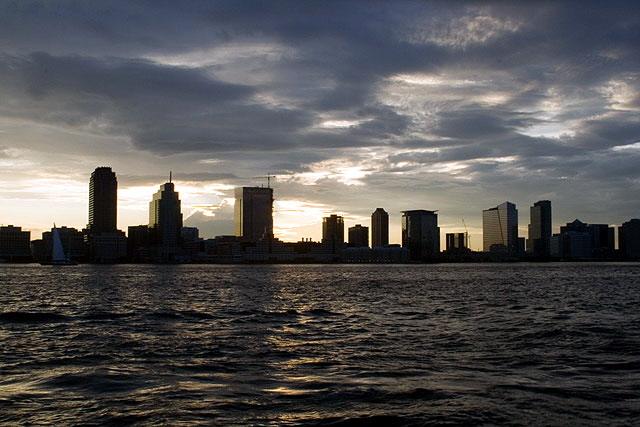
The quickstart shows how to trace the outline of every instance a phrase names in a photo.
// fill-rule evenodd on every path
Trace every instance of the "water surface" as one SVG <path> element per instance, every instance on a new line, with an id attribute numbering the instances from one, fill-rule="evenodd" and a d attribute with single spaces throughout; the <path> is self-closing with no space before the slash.
<path id="1" fill-rule="evenodd" d="M 0 422 L 21 424 L 280 425 L 503 425 L 633 425 L 640 419 L 640 264 L 595 264 L 304 265 L 161 266 L 139 265 L 56 267 L 1 265 L 0 271 Z"/>

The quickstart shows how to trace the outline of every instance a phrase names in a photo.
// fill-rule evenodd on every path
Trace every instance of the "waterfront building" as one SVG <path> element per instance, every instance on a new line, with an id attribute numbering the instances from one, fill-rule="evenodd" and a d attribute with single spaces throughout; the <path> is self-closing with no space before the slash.
<path id="1" fill-rule="evenodd" d="M 343 250 L 342 253 L 341 258 L 343 262 L 352 263 L 407 263 L 409 260 L 409 250 L 396 244 L 394 245 L 376 246 L 371 248 L 367 247 L 349 247 Z"/>
<path id="2" fill-rule="evenodd" d="M 326 241 L 331 241 L 340 244 L 344 243 L 344 217 L 337 215 L 333 214 L 328 217 L 324 217 L 323 220 L 322 238 L 323 242 Z"/>
<path id="3" fill-rule="evenodd" d="M 483 227 L 483 252 L 502 252 L 519 253 L 518 232 L 518 214 L 515 203 L 505 202 L 495 207 L 482 211 Z"/>
<path id="4" fill-rule="evenodd" d="M 181 202 L 172 182 L 168 182 L 160 186 L 160 189 L 154 194 L 153 199 L 149 205 L 149 227 L 150 239 L 153 250 L 151 255 L 155 261 L 164 262 L 170 262 L 175 261 L 180 250 L 181 244 L 181 231 L 183 224 L 183 217 L 181 211 Z"/>
<path id="5" fill-rule="evenodd" d="M 234 234 L 247 240 L 256 241 L 263 239 L 273 239 L 273 189 L 269 187 L 242 187 L 235 189 L 234 220 Z"/>
<path id="6" fill-rule="evenodd" d="M 340 253 L 344 245 L 344 220 L 342 216 L 333 214 L 328 217 L 323 217 L 322 232 L 322 244 L 329 247 L 332 254 Z"/>
<path id="7" fill-rule="evenodd" d="M 468 238 L 467 233 L 458 232 L 460 233 L 446 233 L 445 237 L 446 249 L 447 253 L 463 252 L 468 249 Z"/>
<path id="8" fill-rule="evenodd" d="M 127 233 L 127 257 L 129 261 L 136 262 L 145 262 L 149 261 L 149 252 L 150 242 L 149 229 L 148 225 L 140 225 L 136 226 L 129 226 Z"/>
<path id="9" fill-rule="evenodd" d="M 593 258 L 594 250 L 594 244 L 593 227 L 577 219 L 572 222 L 560 227 L 560 233 L 553 236 L 554 240 L 558 240 L 554 244 L 553 256 L 565 259 L 589 259 Z"/>
<path id="10" fill-rule="evenodd" d="M 615 256 L 615 228 L 611 227 L 607 224 L 588 224 L 588 230 L 591 234 L 592 238 L 593 254 L 592 254 L 594 258 L 605 259 L 613 259 Z"/>
<path id="11" fill-rule="evenodd" d="M 86 239 L 89 261 L 103 263 L 119 262 L 125 260 L 127 253 L 127 241 L 124 232 L 117 230 L 117 180 L 116 175 L 110 167 L 97 167 L 91 175 L 89 185 L 89 219 L 87 228 L 83 231 Z"/>
<path id="12" fill-rule="evenodd" d="M 74 228 L 64 226 L 62 227 L 56 227 L 64 252 L 67 258 L 74 261 L 86 261 L 88 252 L 83 232 Z M 53 249 L 53 227 L 50 231 L 43 232 L 42 239 L 35 240 L 31 242 L 31 246 L 33 257 L 36 262 L 46 262 L 51 261 Z"/>
<path id="13" fill-rule="evenodd" d="M 618 241 L 620 253 L 623 259 L 640 259 L 640 219 L 631 219 L 631 220 L 622 224 L 618 229 Z"/>
<path id="14" fill-rule="evenodd" d="M 91 175 L 89 186 L 89 222 L 87 227 L 91 233 L 99 233 L 116 231 L 117 227 L 117 182 L 116 175 L 110 167 L 97 167 Z"/>
<path id="15" fill-rule="evenodd" d="M 114 230 L 116 231 L 98 233 L 94 234 L 88 234 L 88 241 L 89 261 L 97 263 L 112 263 L 125 261 L 127 257 L 127 239 L 124 232 L 120 230 Z"/>
<path id="16" fill-rule="evenodd" d="M 191 260 L 195 260 L 200 252 L 204 252 L 204 239 L 199 236 L 199 229 L 196 227 L 182 227 L 181 234 L 183 245 L 183 247 L 186 257 Z"/>
<path id="17" fill-rule="evenodd" d="M 437 211 L 419 210 L 412 210 L 408 211 L 402 211 L 402 247 L 409 249 L 410 261 L 416 261 L 428 260 L 440 254 L 440 229 L 438 226 Z"/>
<path id="18" fill-rule="evenodd" d="M 552 233 L 552 215 L 551 202 L 547 200 L 542 200 L 535 203 L 530 208 L 530 222 L 528 228 L 527 252 L 538 258 L 548 258 L 550 255 L 550 241 Z"/>
<path id="19" fill-rule="evenodd" d="M 372 247 L 384 246 L 389 244 L 389 216 L 387 212 L 382 208 L 378 208 L 372 213 L 371 220 L 371 239 Z"/>
<path id="20" fill-rule="evenodd" d="M 364 227 L 360 224 L 356 224 L 355 226 L 348 229 L 348 243 L 350 247 L 369 247 L 369 231 L 368 227 Z"/>
<path id="21" fill-rule="evenodd" d="M 30 261 L 32 258 L 30 244 L 30 231 L 24 231 L 19 227 L 9 225 L 0 227 L 0 258 L 10 262 L 16 261 L 23 262 Z"/>

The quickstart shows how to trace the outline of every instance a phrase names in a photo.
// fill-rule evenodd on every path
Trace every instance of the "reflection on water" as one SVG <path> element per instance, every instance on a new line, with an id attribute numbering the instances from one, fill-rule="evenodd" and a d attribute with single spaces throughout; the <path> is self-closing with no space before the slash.
<path id="1" fill-rule="evenodd" d="M 260 425 L 354 423 L 386 425 L 457 424 L 559 424 L 632 424 L 640 415 L 637 394 L 640 383 L 640 269 L 634 264 L 465 265 L 183 266 L 83 266 L 61 269 L 31 266 L 2 265 L 0 275 L 0 422 L 20 424 L 114 423 Z"/>

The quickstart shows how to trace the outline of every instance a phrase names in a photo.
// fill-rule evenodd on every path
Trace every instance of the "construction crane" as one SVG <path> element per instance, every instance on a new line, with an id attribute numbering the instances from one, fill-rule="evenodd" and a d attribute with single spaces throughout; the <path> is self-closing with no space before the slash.
<path id="1" fill-rule="evenodd" d="M 257 179 L 260 178 L 264 179 L 265 178 L 267 179 L 268 187 L 269 189 L 270 187 L 270 182 L 271 178 L 276 178 L 276 175 L 267 174 L 266 176 L 261 176 L 253 177 L 253 179 Z"/>
<path id="2" fill-rule="evenodd" d="M 468 232 L 466 224 L 463 217 L 462 219 L 461 217 L 465 230 L 465 237 L 467 245 L 468 248 L 471 249 L 470 237 Z"/>

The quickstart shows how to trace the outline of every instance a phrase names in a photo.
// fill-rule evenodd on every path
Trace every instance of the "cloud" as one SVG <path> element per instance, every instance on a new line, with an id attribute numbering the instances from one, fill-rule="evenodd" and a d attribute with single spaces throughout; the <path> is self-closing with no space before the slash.
<path id="1" fill-rule="evenodd" d="M 166 180 L 165 171 L 173 170 L 178 181 L 250 186 L 266 173 L 279 174 L 277 197 L 319 204 L 359 218 L 386 202 L 394 212 L 422 205 L 455 217 L 495 205 L 507 196 L 523 204 L 548 195 L 578 211 L 599 210 L 594 205 L 609 205 L 620 217 L 637 215 L 623 195 L 638 193 L 640 162 L 635 148 L 615 149 L 640 142 L 640 56 L 640 14 L 634 2 L 417 2 L 347 1 L 329 6 L 319 2 L 273 2 L 197 1 L 188 3 L 131 1 L 42 3 L 28 1 L 0 3 L 0 123 L 12 131 L 0 135 L 2 162 L 17 150 L 32 161 L 29 168 L 61 168 L 77 176 L 98 163 L 113 165 L 123 186 L 154 186 Z"/>

